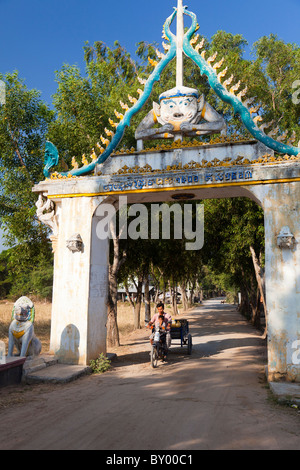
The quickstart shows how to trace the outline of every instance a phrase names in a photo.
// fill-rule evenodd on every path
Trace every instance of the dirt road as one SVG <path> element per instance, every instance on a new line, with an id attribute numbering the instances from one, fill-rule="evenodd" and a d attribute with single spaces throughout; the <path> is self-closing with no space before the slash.
<path id="1" fill-rule="evenodd" d="M 66 385 L 36 385 L 0 391 L 0 449 L 38 449 L 167 450 L 263 449 L 267 450 L 300 449 L 300 416 L 298 411 L 276 404 L 271 398 L 264 375 L 264 366 L 266 362 L 266 346 L 257 331 L 253 328 L 239 315 L 234 307 L 221 304 L 218 299 L 208 301 L 202 306 L 184 316 L 190 320 L 190 328 L 193 338 L 193 351 L 191 357 L 186 354 L 187 349 L 172 345 L 168 363 L 161 363 L 155 371 L 150 368 L 148 334 L 145 329 L 128 336 L 128 342 L 117 351 L 118 359 L 112 370 L 104 374 L 88 376 Z"/>

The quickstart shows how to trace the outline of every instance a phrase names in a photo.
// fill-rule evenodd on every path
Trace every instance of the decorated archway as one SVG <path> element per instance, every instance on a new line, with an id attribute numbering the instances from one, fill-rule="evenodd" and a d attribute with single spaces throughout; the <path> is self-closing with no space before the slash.
<path id="1" fill-rule="evenodd" d="M 300 235 L 299 215 L 300 177 L 300 148 L 293 146 L 293 137 L 280 136 L 275 140 L 273 131 L 265 133 L 272 123 L 261 123 L 262 119 L 257 108 L 250 107 L 254 100 L 247 98 L 247 87 L 235 82 L 223 59 L 217 59 L 217 54 L 206 59 L 202 41 L 198 43 L 196 15 L 182 6 L 182 0 L 178 0 L 178 6 L 164 24 L 165 54 L 159 54 L 158 62 L 153 63 L 154 69 L 148 80 L 139 79 L 143 90 L 139 89 L 139 98 L 129 97 L 132 106 L 121 103 L 124 113 L 114 112 L 120 123 L 110 120 L 111 127 L 88 159 L 84 156 L 81 168 L 74 160 L 72 169 L 61 174 L 54 171 L 59 158 L 56 147 L 49 141 L 46 146 L 44 174 L 46 178 L 32 189 L 40 195 L 37 205 L 39 219 L 52 228 L 52 242 L 55 255 L 52 322 L 51 327 L 51 350 L 61 362 L 86 364 L 106 350 L 106 307 L 108 272 L 108 239 L 102 240 L 97 235 L 97 208 L 104 203 L 117 205 L 121 195 L 126 195 L 129 202 L 160 202 L 173 200 L 192 192 L 194 199 L 237 197 L 241 196 L 250 197 L 262 207 L 265 215 L 266 277 L 266 297 L 268 316 L 268 380 L 300 380 L 300 366 L 297 353 L 300 342 L 299 320 L 300 290 L 300 264 L 298 242 Z M 232 106 L 254 139 L 248 140 L 237 137 L 233 140 L 226 136 L 226 124 L 222 116 L 211 107 L 196 89 L 184 87 L 182 59 L 183 53 L 197 64 L 217 95 Z M 141 122 L 136 131 L 137 149 L 128 151 L 117 150 L 126 127 L 130 125 L 131 118 L 140 111 L 150 96 L 154 83 L 159 80 L 162 71 L 175 57 L 177 61 L 176 87 L 161 94 L 159 101 Z M 161 138 L 162 144 L 148 150 L 144 150 L 144 141 Z M 201 135 L 221 133 L 218 138 L 207 143 L 201 141 Z M 184 33 L 184 16 L 188 16 L 192 23 L 188 31 Z M 170 25 L 177 18 L 177 35 L 171 34 Z"/>

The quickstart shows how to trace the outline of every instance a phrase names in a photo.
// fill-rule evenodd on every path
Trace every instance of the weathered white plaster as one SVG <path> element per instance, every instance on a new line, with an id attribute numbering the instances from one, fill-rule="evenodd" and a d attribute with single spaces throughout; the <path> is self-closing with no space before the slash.
<path id="1" fill-rule="evenodd" d="M 64 198 L 55 202 L 61 206 L 61 213 L 57 245 L 54 262 L 54 275 L 53 298 L 51 328 L 50 351 L 59 357 L 60 362 L 79 364 L 88 364 L 90 359 L 93 359 L 106 350 L 105 331 L 106 301 L 107 289 L 102 287 L 101 293 L 94 290 L 95 278 L 107 279 L 108 259 L 108 240 L 101 241 L 97 238 L 95 232 L 95 223 L 93 217 L 97 205 L 101 202 L 101 198 L 82 197 L 78 198 Z M 83 251 L 73 252 L 66 247 L 66 242 L 73 233 L 80 233 L 83 243 Z"/>
<path id="2" fill-rule="evenodd" d="M 190 163 L 192 160 L 201 163 L 203 160 L 209 163 L 216 159 L 222 161 L 226 158 L 234 160 L 242 156 L 251 162 L 267 154 L 273 155 L 273 151 L 269 149 L 262 144 L 254 140 L 245 143 L 237 142 L 222 144 L 213 144 L 202 145 L 198 147 L 192 147 L 180 148 L 172 150 L 158 151 L 149 151 L 142 153 L 136 152 L 128 154 L 119 154 L 111 156 L 102 164 L 96 166 L 95 175 L 101 171 L 103 175 L 111 175 L 117 172 L 125 166 L 132 168 L 136 166 L 141 167 L 148 165 L 154 170 L 165 170 L 168 166 L 181 164 L 183 166 Z"/>
<path id="3" fill-rule="evenodd" d="M 268 314 L 268 370 L 269 380 L 277 380 L 282 378 L 292 381 L 300 381 L 300 369 L 299 365 L 291 363 L 291 356 L 288 345 L 300 339 L 300 252 L 299 248 L 300 234 L 300 183 L 281 183 L 283 184 L 262 185 L 251 189 L 262 202 L 265 216 L 265 254 L 266 298 Z M 295 238 L 296 242 L 293 248 L 282 248 L 277 245 L 277 237 L 283 227 L 288 225 Z"/>

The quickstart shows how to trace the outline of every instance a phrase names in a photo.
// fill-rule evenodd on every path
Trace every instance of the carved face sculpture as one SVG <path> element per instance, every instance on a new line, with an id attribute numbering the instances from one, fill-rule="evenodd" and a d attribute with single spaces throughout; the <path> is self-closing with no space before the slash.
<path id="1" fill-rule="evenodd" d="M 286 227 L 283 227 L 280 233 L 277 238 L 277 243 L 280 248 L 293 248 L 293 247 L 295 243 L 295 238 L 293 234 L 291 232 L 289 228 L 290 227 L 284 226 Z"/>
<path id="2" fill-rule="evenodd" d="M 14 319 L 20 322 L 33 321 L 34 315 L 32 311 L 34 305 L 31 300 L 27 297 L 26 296 L 22 296 L 15 302 L 14 307 Z"/>
<path id="3" fill-rule="evenodd" d="M 69 250 L 73 252 L 82 252 L 83 250 L 83 242 L 81 237 L 80 234 L 74 234 L 68 241 L 67 239 L 66 245 Z"/>
<path id="4" fill-rule="evenodd" d="M 25 322 L 29 320 L 31 315 L 31 310 L 28 306 L 28 308 L 25 308 L 20 306 L 16 306 L 14 312 L 14 317 L 17 321 L 21 322 Z"/>
<path id="5" fill-rule="evenodd" d="M 162 124 L 170 123 L 173 124 L 175 130 L 179 129 L 182 122 L 193 122 L 196 120 L 199 110 L 199 104 L 198 99 L 199 95 L 197 90 L 195 89 L 184 87 L 178 87 L 161 94 L 159 98 L 160 102 L 160 106 L 157 110 L 158 117 L 158 121 Z"/>

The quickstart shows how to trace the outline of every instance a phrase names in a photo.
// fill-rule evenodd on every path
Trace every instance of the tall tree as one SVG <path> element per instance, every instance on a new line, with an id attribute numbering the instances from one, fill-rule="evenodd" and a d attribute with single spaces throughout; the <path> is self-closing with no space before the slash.
<path id="1" fill-rule="evenodd" d="M 0 215 L 7 246 L 14 247 L 10 252 L 8 267 L 9 271 L 14 277 L 14 287 L 17 283 L 17 279 L 24 280 L 41 260 L 51 263 L 52 255 L 47 237 L 48 233 L 46 228 L 40 225 L 35 217 L 36 206 L 35 208 L 36 196 L 32 191 L 32 186 L 43 178 L 43 156 L 46 137 L 49 125 L 54 120 L 54 114 L 40 98 L 40 92 L 28 89 L 23 81 L 19 78 L 18 73 L 16 72 L 0 76 L 6 87 L 6 101 L 0 108 L 0 170 L 1 174 L 0 187 Z M 20 289 L 25 294 L 28 287 L 21 281 L 19 285 Z"/>

